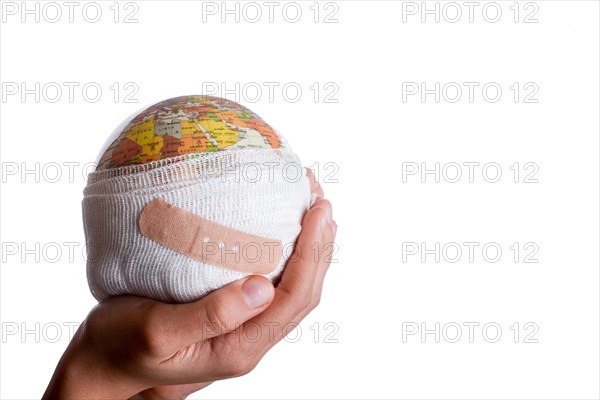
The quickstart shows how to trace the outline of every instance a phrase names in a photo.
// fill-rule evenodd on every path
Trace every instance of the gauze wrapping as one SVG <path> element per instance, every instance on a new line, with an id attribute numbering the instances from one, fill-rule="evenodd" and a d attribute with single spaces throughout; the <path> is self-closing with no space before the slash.
<path id="1" fill-rule="evenodd" d="M 300 230 L 302 217 L 311 204 L 310 184 L 298 158 L 280 135 L 281 143 L 278 147 L 262 146 L 232 147 L 210 152 L 198 152 L 140 162 L 140 158 L 134 158 L 125 165 L 113 167 L 108 164 L 89 175 L 82 205 L 84 228 L 87 245 L 87 277 L 92 294 L 99 300 L 115 295 L 132 294 L 169 302 L 189 302 L 200 298 L 214 290 L 250 274 L 215 265 L 174 250 L 152 239 L 140 231 L 140 214 L 152 202 L 159 198 L 173 206 L 225 227 L 270 240 L 282 241 L 282 248 L 273 271 L 265 275 L 274 282 L 280 277 Z M 243 242 L 237 249 L 240 257 L 252 260 L 256 257 L 256 246 L 248 246 L 246 255 Z M 226 244 L 217 251 L 228 251 L 223 259 L 231 259 L 231 247 Z M 207 237 L 198 239 L 206 241 L 214 239 Z M 134 120 L 133 125 L 142 123 Z"/>

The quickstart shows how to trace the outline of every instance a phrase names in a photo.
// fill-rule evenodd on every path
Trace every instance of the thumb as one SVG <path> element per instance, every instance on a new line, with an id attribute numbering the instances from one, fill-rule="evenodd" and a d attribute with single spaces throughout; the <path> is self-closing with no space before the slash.
<path id="1" fill-rule="evenodd" d="M 170 319 L 172 331 L 178 339 L 177 347 L 181 348 L 192 344 L 201 341 L 230 332 L 246 321 L 259 314 L 267 308 L 274 298 L 274 287 L 270 280 L 262 276 L 255 275 L 237 281 L 214 291 L 200 300 L 189 303 L 176 305 Z"/>

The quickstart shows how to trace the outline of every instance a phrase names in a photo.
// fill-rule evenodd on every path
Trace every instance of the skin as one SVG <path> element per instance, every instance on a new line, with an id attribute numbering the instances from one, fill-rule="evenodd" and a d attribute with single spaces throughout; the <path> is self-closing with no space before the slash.
<path id="1" fill-rule="evenodd" d="M 168 304 L 136 296 L 123 295 L 107 299 L 93 308 L 74 336 L 58 365 L 43 398 L 80 399 L 182 399 L 218 380 L 241 376 L 250 372 L 270 349 L 319 304 L 325 276 L 330 264 L 337 225 L 333 219 L 331 203 L 323 197 L 323 190 L 308 170 L 312 192 L 317 195 L 317 200 L 304 216 L 300 235 L 277 288 L 264 276 L 251 276 L 232 283 L 195 302 L 184 304 Z M 260 333 L 259 339 L 255 340 L 258 328 Z"/>

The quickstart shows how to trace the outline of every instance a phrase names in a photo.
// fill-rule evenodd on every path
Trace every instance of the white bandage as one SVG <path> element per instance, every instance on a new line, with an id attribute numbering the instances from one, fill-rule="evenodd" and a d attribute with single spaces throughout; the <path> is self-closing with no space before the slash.
<path id="1" fill-rule="evenodd" d="M 143 170 L 142 165 L 95 172 L 90 174 L 83 201 L 84 228 L 87 240 L 88 258 L 88 279 L 93 295 L 100 300 L 112 295 L 133 294 L 168 302 L 187 302 L 198 299 L 213 290 L 250 274 L 202 261 L 172 249 L 142 234 L 139 228 L 139 218 L 145 207 L 154 200 L 159 199 L 215 223 L 257 236 L 282 241 L 282 252 L 274 270 L 266 276 L 274 281 L 279 277 L 291 252 L 300 229 L 301 218 L 311 203 L 310 183 L 295 153 L 285 149 L 275 152 L 269 149 L 242 149 L 198 154 L 175 163 Z M 253 176 L 244 175 L 251 167 Z M 134 169 L 124 173 L 123 168 Z M 251 262 L 255 257 L 247 255 Z"/>

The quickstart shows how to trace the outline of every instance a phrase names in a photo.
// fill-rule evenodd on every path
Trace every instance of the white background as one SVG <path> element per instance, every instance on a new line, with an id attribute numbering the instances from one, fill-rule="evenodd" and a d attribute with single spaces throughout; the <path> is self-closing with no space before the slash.
<path id="1" fill-rule="evenodd" d="M 82 321 L 95 302 L 86 285 L 81 206 L 86 163 L 93 162 L 106 138 L 123 119 L 141 107 L 174 96 L 202 93 L 211 83 L 224 84 L 235 93 L 212 92 L 248 106 L 285 135 L 304 163 L 318 169 L 338 225 L 339 262 L 330 269 L 320 307 L 303 322 L 299 339 L 278 344 L 248 376 L 213 384 L 194 396 L 202 398 L 599 398 L 599 3 L 594 1 L 499 2 L 478 4 L 469 23 L 469 8 L 459 1 L 462 19 L 452 24 L 457 7 L 439 2 L 440 20 L 433 13 L 421 21 L 422 2 L 344 1 L 316 5 L 320 12 L 315 24 L 314 2 L 297 2 L 303 13 L 296 24 L 285 20 L 281 1 L 269 23 L 268 7 L 259 1 L 263 19 L 253 24 L 255 9 L 240 7 L 239 23 L 232 14 L 221 23 L 221 1 L 216 15 L 203 14 L 202 2 L 135 1 L 134 6 L 117 5 L 120 13 L 116 24 L 113 1 L 99 3 L 103 15 L 96 24 L 83 19 L 81 1 L 69 23 L 68 8 L 59 2 L 63 18 L 52 24 L 56 11 L 38 2 L 39 22 L 30 14 L 21 22 L 21 2 L 15 16 L 3 1 L 0 47 L 2 192 L 1 197 L 1 233 L 3 260 L 1 271 L 1 398 L 39 398 L 69 340 L 69 324 Z M 441 88 L 439 103 L 433 94 L 406 96 L 406 82 Z M 438 162 L 443 173 L 436 184 L 434 174 L 402 176 L 411 163 L 433 169 Z M 410 242 L 433 249 L 440 244 L 440 261 L 432 253 L 403 254 Z M 481 88 L 489 82 L 503 89 L 498 102 L 483 97 Z M 439 322 L 439 335 L 404 335 L 411 326 L 434 330 Z M 286 84 L 301 86 L 302 94 L 295 103 L 293 88 L 285 99 L 281 88 Z M 483 165 L 496 162 L 503 176 L 494 184 L 495 168 L 482 175 Z M 100 86 L 103 94 L 94 102 L 94 90 L 81 94 L 85 83 Z M 471 263 L 465 242 L 479 242 Z M 478 163 L 471 183 L 465 162 Z M 454 162 L 462 166 L 462 179 L 451 184 L 456 172 Z M 77 82 L 72 103 L 65 82 Z M 477 82 L 472 103 L 465 82 Z M 461 245 L 462 258 L 453 264 L 455 244 Z M 138 23 L 124 23 L 123 18 L 133 10 Z M 278 83 L 271 100 L 265 82 Z M 458 102 L 452 102 L 457 84 L 464 90 Z M 21 97 L 21 82 L 35 93 Z M 494 264 L 494 245 L 501 248 L 502 256 Z M 477 323 L 471 343 L 467 323 Z M 516 263 L 511 248 L 516 241 L 520 249 Z M 494 19 L 496 7 L 503 11 L 497 23 L 485 21 Z M 535 263 L 523 262 L 536 248 Z M 62 88 L 62 96 L 54 103 L 56 85 Z M 124 100 L 135 87 L 134 104 Z M 514 166 L 518 161 L 520 173 L 515 184 Z M 255 102 L 256 84 L 264 90 Z M 481 249 L 490 244 L 487 262 Z M 457 325 L 463 334 L 454 344 Z M 495 326 L 503 329 L 496 343 Z M 287 19 L 295 16 L 289 5 Z M 515 81 L 520 89 L 515 102 Z"/>

